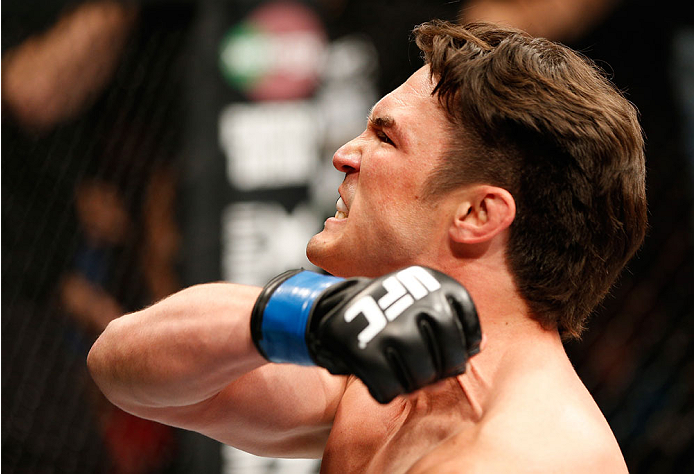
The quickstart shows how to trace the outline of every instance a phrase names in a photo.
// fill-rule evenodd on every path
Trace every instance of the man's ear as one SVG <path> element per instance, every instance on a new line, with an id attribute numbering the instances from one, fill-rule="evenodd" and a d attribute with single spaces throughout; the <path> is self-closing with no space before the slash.
<path id="1" fill-rule="evenodd" d="M 513 196 L 506 189 L 487 185 L 474 185 L 465 189 L 461 196 L 460 203 L 457 208 L 449 230 L 450 237 L 456 242 L 466 244 L 475 244 L 485 242 L 490 240 L 499 233 L 509 227 L 515 217 L 516 208 Z"/>

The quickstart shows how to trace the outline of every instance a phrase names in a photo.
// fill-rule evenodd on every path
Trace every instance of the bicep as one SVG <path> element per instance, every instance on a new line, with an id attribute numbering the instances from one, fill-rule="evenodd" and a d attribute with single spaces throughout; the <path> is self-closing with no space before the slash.
<path id="1" fill-rule="evenodd" d="M 286 364 L 267 364 L 237 379 L 216 395 L 202 402 L 186 407 L 177 407 L 166 415 L 167 423 L 202 433 L 221 442 L 258 455 L 281 457 L 320 457 L 328 437 L 337 408 L 346 387 L 346 377 L 332 375 L 320 367 L 305 367 Z M 150 413 L 141 413 L 144 417 L 159 418 L 167 408 L 152 408 Z"/>

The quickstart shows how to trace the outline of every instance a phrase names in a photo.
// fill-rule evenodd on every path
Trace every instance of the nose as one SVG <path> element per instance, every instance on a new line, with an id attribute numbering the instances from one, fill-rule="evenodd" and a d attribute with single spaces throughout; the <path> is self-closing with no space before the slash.
<path id="1" fill-rule="evenodd" d="M 333 165 L 339 172 L 350 173 L 359 171 L 361 159 L 361 148 L 359 147 L 357 142 L 358 138 L 355 138 L 338 149 L 333 156 Z"/>

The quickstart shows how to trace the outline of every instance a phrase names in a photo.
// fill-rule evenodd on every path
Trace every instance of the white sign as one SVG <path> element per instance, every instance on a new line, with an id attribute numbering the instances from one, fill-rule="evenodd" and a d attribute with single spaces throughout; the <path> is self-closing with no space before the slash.
<path id="1" fill-rule="evenodd" d="M 320 228 L 321 223 L 315 214 L 305 207 L 298 207 L 290 214 L 279 204 L 272 202 L 246 202 L 229 205 L 223 214 L 222 231 L 222 272 L 224 280 L 238 283 L 262 286 L 279 273 L 292 268 L 316 269 L 305 257 L 305 249 L 308 241 Z"/>
<path id="2" fill-rule="evenodd" d="M 227 178 L 230 184 L 241 190 L 308 185 L 319 161 L 322 135 L 318 129 L 317 111 L 310 102 L 304 101 L 228 105 L 222 110 L 219 120 L 219 131 L 220 145 L 226 157 Z"/>

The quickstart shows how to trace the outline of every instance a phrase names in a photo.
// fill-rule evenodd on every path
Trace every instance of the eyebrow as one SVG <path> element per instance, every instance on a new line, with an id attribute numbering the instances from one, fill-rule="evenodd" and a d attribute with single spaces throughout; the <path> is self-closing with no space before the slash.
<path id="1" fill-rule="evenodd" d="M 388 115 L 378 116 L 374 117 L 373 114 L 369 114 L 368 121 L 373 125 L 379 128 L 395 128 L 396 126 L 395 119 Z"/>
<path id="2" fill-rule="evenodd" d="M 377 107 L 378 103 L 373 105 L 369 111 L 367 118 L 368 122 L 372 125 L 379 128 L 395 128 L 396 125 L 395 120 L 392 116 L 386 114 L 377 116 L 374 116 L 374 111 Z"/>
<path id="3" fill-rule="evenodd" d="M 374 112 L 378 103 L 370 109 L 367 119 L 368 123 L 372 126 L 379 129 L 386 129 L 391 130 L 400 141 L 401 145 L 406 146 L 408 142 L 406 134 L 403 131 L 398 125 L 395 119 L 391 115 L 385 114 L 381 114 L 375 115 Z"/>

